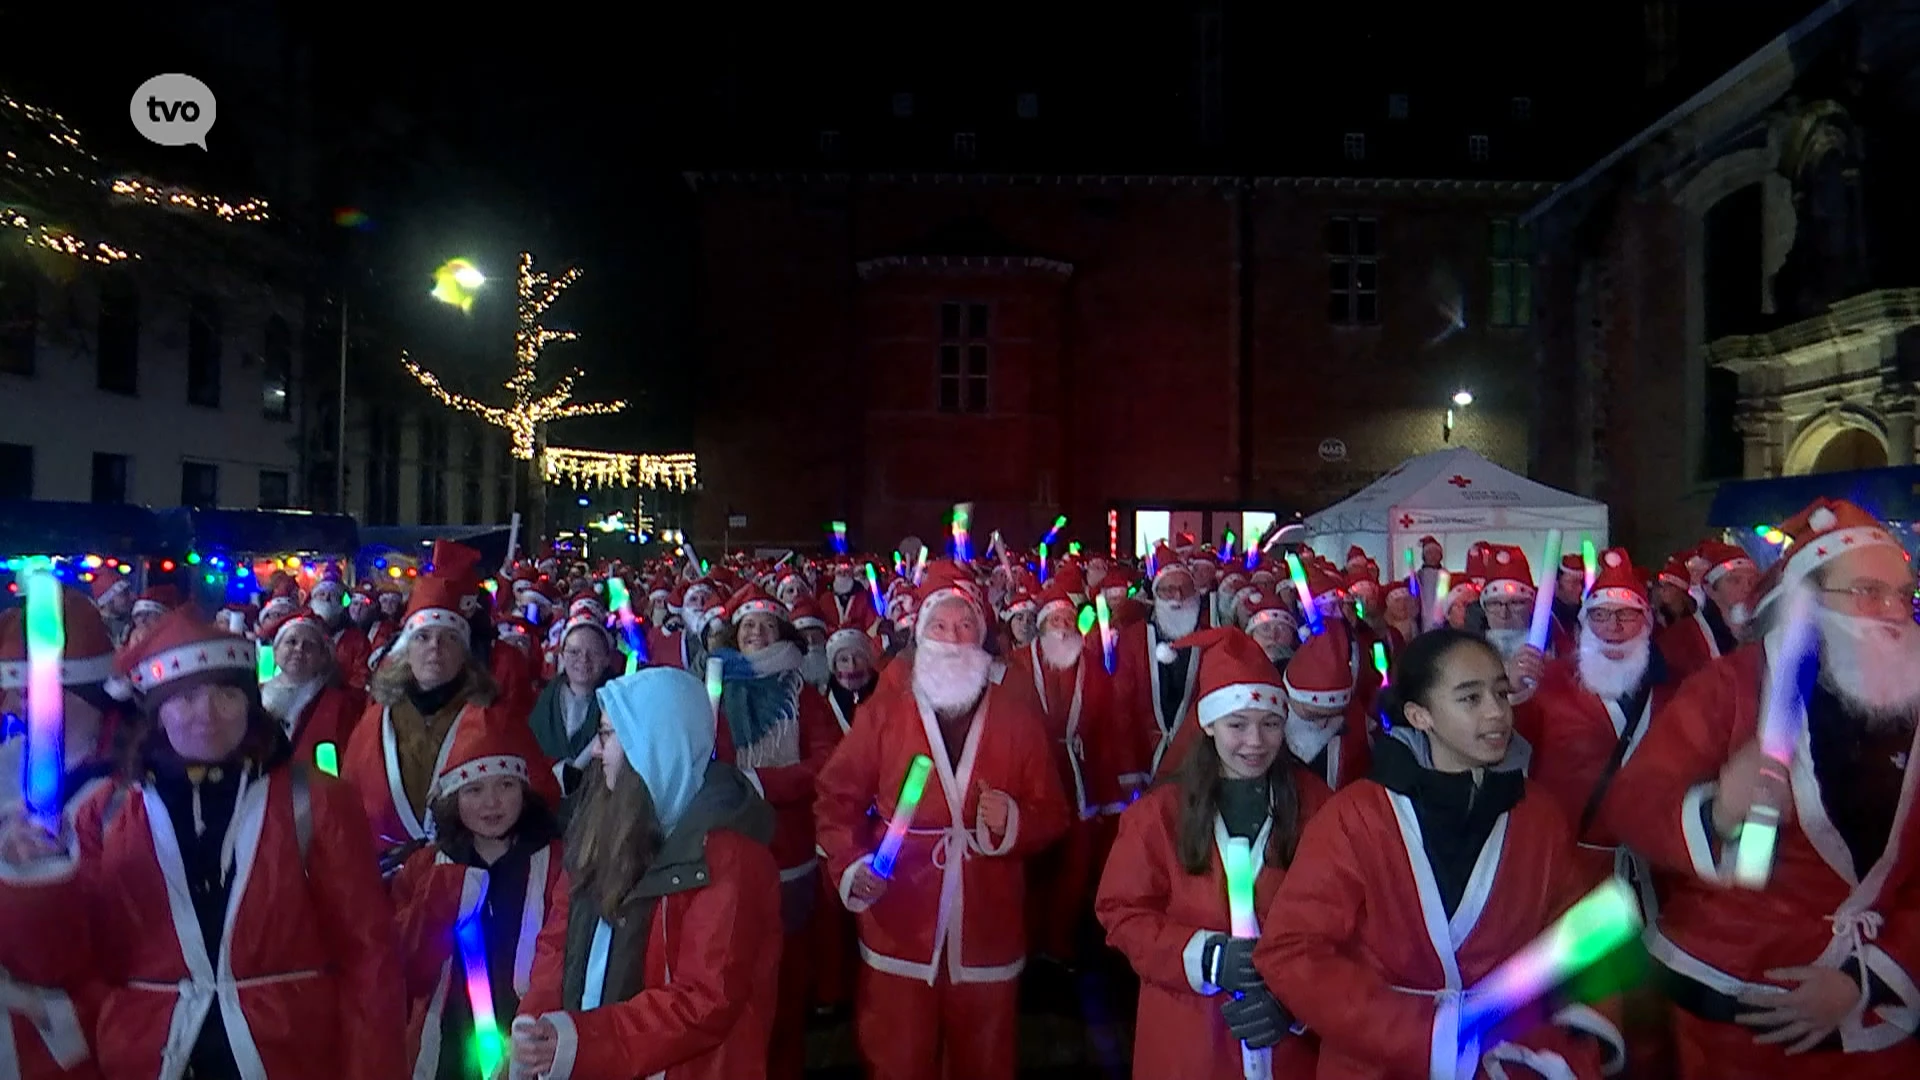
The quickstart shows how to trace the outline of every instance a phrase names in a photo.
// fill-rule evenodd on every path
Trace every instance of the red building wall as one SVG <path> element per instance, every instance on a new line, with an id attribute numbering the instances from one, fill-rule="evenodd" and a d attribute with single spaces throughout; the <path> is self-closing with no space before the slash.
<path id="1" fill-rule="evenodd" d="M 1299 181 L 1236 183 L 1184 178 L 790 178 L 700 177 L 703 360 L 712 390 L 696 402 L 703 486 L 694 537 L 718 538 L 729 509 L 750 519 L 733 543 L 777 547 L 820 544 L 830 519 L 848 520 L 857 545 L 886 550 L 905 534 L 936 535 L 955 500 L 974 501 L 977 536 L 1000 528 L 1014 544 L 1031 545 L 1059 512 L 1070 515 L 1070 534 L 1103 547 L 1109 506 L 1188 504 L 1310 511 L 1348 494 L 1411 454 L 1441 447 L 1446 397 L 1468 385 L 1477 403 L 1459 414 L 1452 441 L 1524 469 L 1531 386 L 1525 329 L 1485 329 L 1490 218 L 1516 215 L 1538 196 L 1540 185 Z M 1329 326 L 1326 221 L 1333 214 L 1370 214 L 1381 222 L 1381 317 L 1376 327 Z M 938 411 L 939 305 L 951 301 L 988 303 L 992 316 L 989 410 L 982 416 Z M 968 221 L 972 248 L 943 250 L 942 229 Z M 1322 460 L 1325 439 L 1344 442 L 1346 460 Z"/>

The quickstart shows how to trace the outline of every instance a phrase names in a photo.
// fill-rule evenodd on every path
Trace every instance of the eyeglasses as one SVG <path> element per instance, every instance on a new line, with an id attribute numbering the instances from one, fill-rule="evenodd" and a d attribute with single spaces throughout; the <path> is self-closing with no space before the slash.
<path id="1" fill-rule="evenodd" d="M 1588 623 L 1595 626 L 1629 627 L 1641 624 L 1645 621 L 1645 613 L 1636 608 L 1597 608 L 1588 612 L 1585 617 Z"/>
<path id="2" fill-rule="evenodd" d="M 1914 585 L 1910 582 L 1902 586 L 1893 586 L 1877 581 L 1859 581 L 1846 588 L 1821 588 L 1821 592 L 1828 595 L 1850 597 L 1853 610 L 1862 616 L 1882 616 L 1909 609 L 1914 601 Z"/>
<path id="3" fill-rule="evenodd" d="M 1513 600 L 1509 601 L 1491 601 L 1483 600 L 1482 605 L 1484 609 L 1490 612 L 1509 614 L 1525 611 L 1531 611 L 1534 604 L 1530 601 Z"/>

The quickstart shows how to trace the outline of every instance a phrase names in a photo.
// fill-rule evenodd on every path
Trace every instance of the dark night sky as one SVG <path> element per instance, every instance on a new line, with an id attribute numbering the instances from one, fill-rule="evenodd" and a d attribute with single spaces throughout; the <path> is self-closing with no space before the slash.
<path id="1" fill-rule="evenodd" d="M 872 154 L 902 163 L 909 152 L 887 112 L 892 91 L 914 90 L 929 128 L 986 130 L 1017 92 L 1040 92 L 1046 126 L 1072 135 L 1038 140 L 1055 159 L 1031 164 L 1177 172 L 1206 167 L 1191 147 L 1193 3 L 1149 3 L 1116 20 L 1112 4 L 1075 0 L 1043 5 L 987 0 L 903 5 L 859 0 L 833 5 L 648 5 L 614 15 L 598 5 L 489 6 L 380 3 L 210 0 L 185 14 L 113 0 L 101 6 L 0 5 L 10 40 L 48 45 L 11 49 L 0 85 L 67 112 L 98 148 L 160 179 L 178 178 L 228 193 L 270 187 L 276 133 L 295 126 L 283 95 L 294 41 L 306 42 L 312 61 L 321 209 L 354 204 L 374 215 L 374 228 L 354 236 L 355 292 L 396 327 L 396 337 L 453 380 L 505 377 L 512 253 L 527 246 L 552 270 L 576 261 L 588 271 L 551 320 L 583 331 L 583 342 L 553 348 L 549 360 L 588 369 L 581 396 L 636 398 L 629 415 L 565 428 L 568 443 L 663 450 L 689 441 L 687 395 L 706 386 L 695 373 L 692 202 L 679 175 L 686 168 L 794 165 L 824 127 L 874 135 Z M 1569 177 L 1651 117 L 1655 102 L 1639 97 L 1641 4 L 1616 0 L 1580 5 L 1494 0 L 1460 6 L 1367 1 L 1308 6 L 1229 0 L 1227 51 L 1230 125 L 1241 133 L 1239 166 L 1282 169 L 1288 133 L 1333 129 L 1375 109 L 1388 90 L 1561 99 L 1557 142 L 1529 178 Z M 127 96 L 146 76 L 171 69 L 203 75 L 222 98 L 210 154 L 145 147 L 127 130 Z M 1715 73 L 1814 6 L 1812 0 L 1684 0 L 1685 36 L 1703 71 Z M 429 268 L 454 255 L 472 256 L 506 286 L 464 318 L 423 298 Z M 332 244 L 343 236 L 323 224 L 310 233 Z"/>

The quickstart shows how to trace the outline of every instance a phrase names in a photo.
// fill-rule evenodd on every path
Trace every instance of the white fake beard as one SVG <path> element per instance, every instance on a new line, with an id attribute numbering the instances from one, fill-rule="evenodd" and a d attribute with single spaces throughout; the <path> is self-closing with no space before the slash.
<path id="1" fill-rule="evenodd" d="M 1503 660 L 1511 659 L 1521 647 L 1526 645 L 1529 631 L 1525 629 L 1511 630 L 1503 630 L 1487 629 L 1484 637 L 1499 653 Z"/>
<path id="2" fill-rule="evenodd" d="M 1050 629 L 1042 632 L 1039 638 L 1039 650 L 1043 661 L 1047 668 L 1057 671 L 1071 669 L 1079 660 L 1083 640 L 1076 632 Z"/>
<path id="3" fill-rule="evenodd" d="M 687 609 L 683 608 L 682 619 L 686 631 L 696 638 L 702 636 L 707 625 L 711 620 L 713 612 L 705 609 Z"/>
<path id="4" fill-rule="evenodd" d="M 1156 600 L 1152 612 L 1153 620 L 1162 640 L 1169 641 L 1177 640 L 1193 632 L 1197 628 L 1200 612 L 1200 600 L 1197 596 L 1178 605 Z"/>
<path id="5" fill-rule="evenodd" d="M 855 583 L 852 577 L 843 575 L 836 575 L 833 582 L 832 589 L 835 595 L 843 598 L 852 594 L 854 590 Z"/>
<path id="6" fill-rule="evenodd" d="M 1338 737 L 1344 725 L 1344 717 L 1336 717 L 1324 725 L 1316 720 L 1296 715 L 1290 711 L 1286 720 L 1285 737 L 1289 749 L 1300 762 L 1309 763 L 1318 757 L 1334 739 Z"/>
<path id="7" fill-rule="evenodd" d="M 992 658 L 985 650 L 975 646 L 927 640 L 919 642 L 914 653 L 912 677 L 914 689 L 938 713 L 955 713 L 971 707 L 979 698 L 985 687 Z"/>
<path id="8" fill-rule="evenodd" d="M 824 650 L 817 649 L 806 652 L 801 661 L 800 671 L 804 680 L 810 685 L 816 688 L 824 688 L 831 676 L 831 668 Z"/>
<path id="9" fill-rule="evenodd" d="M 1604 642 L 1589 629 L 1579 636 L 1577 659 L 1578 675 L 1583 686 L 1605 701 L 1615 701 L 1637 690 L 1650 662 L 1651 628 L 1620 646 Z M 1607 655 L 1608 650 L 1625 651 L 1625 656 L 1617 659 Z"/>
<path id="10" fill-rule="evenodd" d="M 1912 719 L 1920 706 L 1920 626 L 1904 619 L 1896 624 L 1822 609 L 1817 613 L 1822 647 L 1820 670 L 1821 683 L 1866 721 L 1870 731 L 1883 731 Z"/>

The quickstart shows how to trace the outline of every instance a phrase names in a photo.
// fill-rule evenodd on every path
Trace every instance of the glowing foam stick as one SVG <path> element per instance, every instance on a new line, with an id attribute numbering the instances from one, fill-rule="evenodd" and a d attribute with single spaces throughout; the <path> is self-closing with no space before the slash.
<path id="1" fill-rule="evenodd" d="M 1537 938 L 1481 979 L 1465 996 L 1459 1030 L 1462 1047 L 1540 997 L 1592 965 L 1640 932 L 1643 920 L 1634 889 L 1619 878 L 1611 878 L 1574 905 Z"/>
<path id="2" fill-rule="evenodd" d="M 1227 529 L 1224 534 L 1223 546 L 1220 555 L 1220 561 L 1224 563 L 1231 560 L 1236 540 L 1236 535 L 1231 529 Z"/>
<path id="3" fill-rule="evenodd" d="M 1388 682 L 1389 666 L 1384 642 L 1374 641 L 1371 648 L 1372 662 L 1375 670 L 1380 675 L 1382 687 L 1386 686 Z"/>
<path id="4" fill-rule="evenodd" d="M 609 598 L 619 622 L 623 639 L 629 647 L 625 674 L 633 674 L 638 670 L 640 659 L 645 650 L 644 635 L 640 627 L 638 616 L 632 609 L 631 596 L 623 580 L 616 575 L 608 579 Z"/>
<path id="5" fill-rule="evenodd" d="M 836 553 L 844 554 L 848 551 L 847 524 L 843 521 L 833 521 L 831 525 L 833 536 L 833 546 Z"/>
<path id="6" fill-rule="evenodd" d="M 870 864 L 873 874 L 883 879 L 891 879 L 899 852 L 911 827 L 918 804 L 924 792 L 932 764 L 928 755 L 916 755 L 912 760 L 886 832 Z"/>
<path id="7" fill-rule="evenodd" d="M 893 553 L 893 567 L 895 575 L 901 577 L 906 576 L 907 570 L 906 564 L 904 558 L 900 552 L 896 549 Z"/>
<path id="8" fill-rule="evenodd" d="M 1094 609 L 1101 639 L 1104 665 L 1108 673 L 1112 674 L 1115 668 L 1115 642 L 1111 624 L 1110 609 L 1104 591 L 1095 595 Z"/>
<path id="9" fill-rule="evenodd" d="M 724 660 L 719 657 L 711 657 L 706 661 L 705 684 L 716 725 L 720 718 L 720 707 L 724 682 L 723 676 L 724 668 Z"/>
<path id="10" fill-rule="evenodd" d="M 1446 598 L 1451 590 L 1451 572 L 1441 569 L 1437 575 L 1435 588 L 1425 622 L 1426 629 L 1436 628 L 1446 624 L 1447 617 Z"/>
<path id="11" fill-rule="evenodd" d="M 258 643 L 256 654 L 256 668 L 258 679 L 263 684 L 274 678 L 277 673 L 277 662 L 272 645 L 270 641 L 263 641 Z"/>
<path id="12" fill-rule="evenodd" d="M 479 1075 L 484 1078 L 493 1076 L 505 1055 L 505 1046 L 495 1015 L 493 995 L 486 960 L 482 923 L 478 911 L 456 925 L 456 937 L 466 975 L 466 992 L 474 1021 L 474 1055 L 479 1064 Z"/>
<path id="13" fill-rule="evenodd" d="M 1768 757 L 1761 774 L 1770 780 L 1752 804 L 1740 833 L 1733 866 L 1734 883 L 1743 888 L 1762 890 L 1769 881 L 1782 810 L 1774 799 L 1791 798 L 1790 766 L 1806 720 L 1798 679 L 1801 669 L 1817 642 L 1809 588 L 1793 587 L 1786 599 L 1781 646 L 1768 656 L 1768 694 L 1759 732 L 1762 751 Z"/>
<path id="14" fill-rule="evenodd" d="M 1068 547 L 1070 556 L 1078 556 L 1081 552 L 1081 543 L 1078 541 L 1070 541 Z"/>
<path id="15" fill-rule="evenodd" d="M 1598 575 L 1598 559 L 1595 545 L 1591 537 L 1583 537 L 1581 549 L 1584 577 L 1583 596 L 1591 592 Z"/>
<path id="16" fill-rule="evenodd" d="M 1299 598 L 1303 616 L 1307 622 L 1309 636 L 1317 636 L 1325 630 L 1322 619 L 1314 600 L 1303 565 L 1296 554 L 1289 552 L 1284 557 L 1292 584 Z"/>
<path id="17" fill-rule="evenodd" d="M 1414 548 L 1408 547 L 1404 552 L 1404 559 L 1407 569 L 1407 575 L 1410 579 L 1416 576 L 1418 567 L 1417 560 L 1417 555 Z"/>
<path id="18" fill-rule="evenodd" d="M 35 558 L 29 564 L 26 588 L 26 621 L 28 664 L 27 709 L 28 739 L 23 781 L 26 804 L 31 818 L 57 835 L 62 817 L 60 791 L 64 770 L 64 690 L 61 667 L 65 644 L 61 588 L 49 559 Z"/>
<path id="19" fill-rule="evenodd" d="M 913 573 L 913 583 L 916 587 L 922 583 L 924 576 L 927 558 L 927 548 L 923 546 L 917 551 Z"/>
<path id="20" fill-rule="evenodd" d="M 324 742 L 317 745 L 315 749 L 315 765 L 324 774 L 337 777 L 339 773 L 338 748 L 334 742 Z"/>
<path id="21" fill-rule="evenodd" d="M 972 562 L 970 540 L 970 531 L 972 503 L 957 503 L 953 509 L 950 529 L 953 555 L 955 561 L 963 564 Z"/>
<path id="22" fill-rule="evenodd" d="M 1047 582 L 1049 575 L 1048 567 L 1049 563 L 1049 547 L 1048 542 L 1043 540 L 1040 544 L 1038 550 L 1039 557 L 1038 568 L 1038 580 L 1043 584 Z"/>
<path id="23" fill-rule="evenodd" d="M 1552 607 L 1562 548 L 1562 532 L 1556 528 L 1547 531 L 1531 623 L 1526 643 L 1545 655 L 1548 646 L 1552 621 Z"/>
<path id="24" fill-rule="evenodd" d="M 1249 839 L 1233 836 L 1227 840 L 1221 852 L 1226 883 L 1231 933 L 1235 938 L 1258 938 L 1259 930 L 1254 909 L 1257 870 Z M 1264 1080 L 1271 1075 L 1271 1051 L 1247 1048 L 1243 1043 L 1242 1051 L 1243 1075 L 1247 1080 Z M 1243 996 L 1236 991 L 1235 998 Z"/>
<path id="25" fill-rule="evenodd" d="M 871 599 L 877 612 L 884 612 L 886 608 L 878 581 L 876 568 L 872 562 L 866 562 L 864 569 L 865 576 Z"/>
<path id="26" fill-rule="evenodd" d="M 1041 541 L 1042 546 L 1049 545 L 1056 541 L 1060 532 L 1068 522 L 1067 515 L 1059 515 Z"/>

